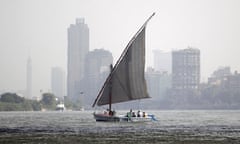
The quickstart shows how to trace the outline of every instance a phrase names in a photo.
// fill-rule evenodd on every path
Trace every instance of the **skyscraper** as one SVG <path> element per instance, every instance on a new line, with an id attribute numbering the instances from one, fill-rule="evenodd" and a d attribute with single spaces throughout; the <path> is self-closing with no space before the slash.
<path id="1" fill-rule="evenodd" d="M 162 99 L 163 99 L 166 94 L 167 89 L 171 88 L 171 75 L 170 75 L 166 72 L 155 71 L 153 68 L 149 67 L 148 67 L 146 72 L 145 75 L 146 80 L 147 84 L 147 88 L 150 96 L 151 96 L 153 100 L 157 100 L 158 101 Z"/>
<path id="2" fill-rule="evenodd" d="M 26 79 L 27 77 L 26 86 L 26 98 L 28 99 L 32 99 L 33 95 L 32 97 L 32 61 L 30 56 L 27 60 L 27 74 Z"/>
<path id="3" fill-rule="evenodd" d="M 85 108 L 91 107 L 92 104 L 100 89 L 110 72 L 110 64 L 114 63 L 113 62 L 113 58 L 112 54 L 108 51 L 103 49 L 95 49 L 87 54 L 86 58 L 85 69 L 85 79 L 84 100 Z"/>
<path id="4" fill-rule="evenodd" d="M 99 75 L 102 73 L 107 71 L 109 73 L 110 64 L 114 63 L 113 62 L 113 57 L 111 53 L 111 52 L 108 51 L 103 49 L 95 49 L 87 54 L 86 58 L 85 69 L 85 76 L 90 77 L 94 75 L 98 76 Z"/>
<path id="5" fill-rule="evenodd" d="M 67 83 L 67 96 L 72 100 L 80 99 L 79 98 L 82 91 L 83 84 L 82 80 L 84 76 L 84 71 L 85 57 L 86 55 L 89 51 L 89 29 L 87 24 L 85 24 L 84 20 L 85 19 L 81 18 L 80 19 L 76 19 L 76 24 L 71 24 L 69 28 L 68 29 L 68 64 Z"/>
<path id="6" fill-rule="evenodd" d="M 190 48 L 189 46 L 189 48 L 172 52 L 172 88 L 176 90 L 196 90 L 199 88 L 200 78 L 200 50 L 198 49 Z"/>
<path id="7" fill-rule="evenodd" d="M 53 67 L 51 73 L 51 85 L 53 94 L 57 97 L 61 99 L 63 99 L 63 98 L 65 95 L 66 86 L 65 81 L 65 73 L 62 68 L 58 67 Z"/>

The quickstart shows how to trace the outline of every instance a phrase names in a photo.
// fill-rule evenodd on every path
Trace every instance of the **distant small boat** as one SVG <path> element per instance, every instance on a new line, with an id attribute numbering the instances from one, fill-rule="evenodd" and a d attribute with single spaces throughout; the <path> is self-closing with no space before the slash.
<path id="1" fill-rule="evenodd" d="M 85 111 L 84 107 L 82 107 L 81 106 L 80 111 Z"/>
<path id="2" fill-rule="evenodd" d="M 109 105 L 108 110 L 102 113 L 98 113 L 94 112 L 93 114 L 96 121 L 103 121 L 107 122 L 116 121 L 129 121 L 133 122 L 148 121 L 156 120 L 153 115 L 150 115 L 146 113 L 142 112 L 142 115 L 137 115 L 132 111 L 131 111 L 124 115 L 119 115 L 114 111 L 112 111 L 112 104 L 116 103 L 120 103 L 139 99 L 150 98 L 147 92 L 146 83 L 144 76 L 145 62 L 145 32 L 146 26 L 149 20 L 153 17 L 155 13 L 153 13 L 147 20 L 139 30 L 130 41 L 113 68 L 112 64 L 110 67 L 111 71 L 103 86 L 93 104 L 92 107 L 105 105 Z"/>
<path id="3" fill-rule="evenodd" d="M 56 109 L 58 111 L 62 111 L 66 110 L 66 109 L 63 103 L 59 103 L 61 104 L 57 104 Z"/>

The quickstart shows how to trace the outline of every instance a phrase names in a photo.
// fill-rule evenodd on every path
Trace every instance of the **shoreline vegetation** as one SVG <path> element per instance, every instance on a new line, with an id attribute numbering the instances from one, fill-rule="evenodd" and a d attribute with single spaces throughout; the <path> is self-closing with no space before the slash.
<path id="1" fill-rule="evenodd" d="M 15 93 L 5 93 L 1 95 L 0 100 L 0 111 L 40 111 L 41 109 L 41 103 L 37 101 L 33 100 L 29 100 L 19 96 Z"/>
<path id="2" fill-rule="evenodd" d="M 1 95 L 0 100 L 0 111 L 40 111 L 44 109 L 49 110 L 55 110 L 57 102 L 56 101 L 55 96 L 49 93 L 44 93 L 42 98 L 40 101 L 34 100 L 25 99 L 25 98 L 19 96 L 15 93 L 5 93 Z"/>
<path id="3" fill-rule="evenodd" d="M 35 100 L 25 99 L 25 98 L 20 96 L 15 93 L 10 93 L 8 92 L 1 95 L 0 96 L 0 111 L 53 111 L 57 110 L 57 104 L 59 104 L 63 102 L 63 100 L 58 99 L 54 94 L 50 93 L 43 93 L 42 95 L 42 99 L 40 100 Z M 69 100 L 66 97 L 64 103 L 64 104 L 67 109 L 74 110 L 80 110 L 81 108 L 82 107 L 78 104 L 81 102 L 76 102 L 74 103 Z"/>
<path id="4" fill-rule="evenodd" d="M 215 96 L 214 98 L 209 96 L 209 97 L 205 96 L 204 98 L 199 96 L 192 96 L 188 95 L 182 96 L 176 97 L 178 96 L 170 96 L 162 100 L 156 101 L 147 101 L 142 108 L 148 110 L 240 110 L 240 98 L 239 96 L 240 92 L 230 95 L 223 96 L 223 93 L 220 97 Z M 55 111 L 57 104 L 64 102 L 66 109 L 71 110 L 77 110 L 77 111 L 81 110 L 81 102 L 77 101 L 72 103 L 67 97 L 64 97 L 64 101 L 58 99 L 51 93 L 42 93 L 42 100 L 30 100 L 20 96 L 15 93 L 5 93 L 0 96 L 0 111 Z M 128 110 L 128 107 L 123 106 L 120 105 L 119 109 Z"/>

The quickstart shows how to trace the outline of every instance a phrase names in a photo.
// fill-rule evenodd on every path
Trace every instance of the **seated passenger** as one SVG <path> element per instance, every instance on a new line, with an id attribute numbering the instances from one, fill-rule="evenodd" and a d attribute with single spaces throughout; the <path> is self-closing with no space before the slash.
<path id="1" fill-rule="evenodd" d="M 129 118 L 133 117 L 132 116 L 132 109 L 130 109 L 130 112 L 127 112 L 126 116 Z"/>
<path id="2" fill-rule="evenodd" d="M 137 114 L 138 117 L 142 117 L 142 115 L 143 115 L 141 111 L 139 110 Z"/>
<path id="3" fill-rule="evenodd" d="M 108 112 L 104 111 L 104 115 L 107 115 L 107 113 Z"/>
<path id="4" fill-rule="evenodd" d="M 116 114 L 116 111 L 114 109 L 113 111 L 113 116 L 117 115 Z"/>
<path id="5" fill-rule="evenodd" d="M 136 116 L 135 112 L 132 112 L 132 117 L 136 117 Z"/>

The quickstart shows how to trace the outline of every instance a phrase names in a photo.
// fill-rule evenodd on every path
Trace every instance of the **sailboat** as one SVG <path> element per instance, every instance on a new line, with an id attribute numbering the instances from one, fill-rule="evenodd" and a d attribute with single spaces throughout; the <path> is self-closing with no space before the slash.
<path id="1" fill-rule="evenodd" d="M 113 104 L 148 98 L 150 98 L 147 92 L 146 82 L 144 77 L 145 63 L 145 32 L 146 26 L 149 21 L 155 14 L 154 12 L 146 21 L 143 25 L 133 37 L 129 42 L 118 60 L 114 66 L 110 66 L 111 71 L 94 102 L 92 107 L 99 106 L 108 105 L 109 107 L 106 111 L 102 113 L 98 113 L 94 112 L 93 114 L 96 121 L 107 121 L 105 122 L 112 121 L 148 121 L 155 120 L 154 115 L 151 115 L 144 112 L 138 111 L 138 113 L 134 113 L 131 109 L 127 114 L 123 115 L 117 115 L 115 111 L 112 110 L 112 104 Z"/>

